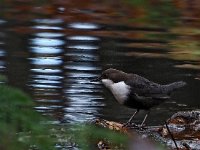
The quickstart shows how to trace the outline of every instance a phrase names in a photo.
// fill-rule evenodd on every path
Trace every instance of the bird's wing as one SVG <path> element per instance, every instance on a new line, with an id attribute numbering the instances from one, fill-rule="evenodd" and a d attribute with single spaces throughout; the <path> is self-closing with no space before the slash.
<path id="1" fill-rule="evenodd" d="M 162 94 L 162 90 L 161 86 L 163 85 L 158 84 L 148 80 L 148 79 L 145 78 L 135 74 L 131 74 L 131 80 L 128 80 L 124 82 L 131 87 L 131 91 L 133 92 L 129 94 L 136 94 L 141 97 L 147 98 L 160 99 L 169 99 L 169 96 L 167 94 L 163 93 Z"/>
<path id="2" fill-rule="evenodd" d="M 132 104 L 136 106 L 139 108 L 145 109 L 149 109 L 150 108 L 160 104 L 167 99 L 163 98 L 165 97 L 154 98 L 152 97 L 140 96 L 135 93 L 134 92 L 131 96 L 131 98 L 135 101 L 129 101 L 130 104 L 131 102 L 135 104 Z"/>

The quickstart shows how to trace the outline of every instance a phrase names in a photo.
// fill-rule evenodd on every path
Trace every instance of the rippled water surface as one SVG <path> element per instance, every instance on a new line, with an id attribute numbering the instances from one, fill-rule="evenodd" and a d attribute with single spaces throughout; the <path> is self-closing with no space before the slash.
<path id="1" fill-rule="evenodd" d="M 163 84 L 179 80 L 183 80 L 187 82 L 188 86 L 174 94 L 172 100 L 163 104 L 153 110 L 147 122 L 150 124 L 160 124 L 175 112 L 182 110 L 198 109 L 200 104 L 200 47 L 199 43 L 200 37 L 200 15 L 198 9 L 200 5 L 199 1 L 184 1 L 178 2 L 174 0 L 169 2 L 157 1 L 143 1 L 141 3 L 133 3 L 121 1 L 83 1 L 74 1 L 54 0 L 46 2 L 44 1 L 29 1 L 17 0 L 12 2 L 8 1 L 0 2 L 0 73 L 5 74 L 8 78 L 8 84 L 24 90 L 30 94 L 37 105 L 35 109 L 43 114 L 51 116 L 56 119 L 57 123 L 66 123 L 83 122 L 95 118 L 103 118 L 123 122 L 127 120 L 134 110 L 123 107 L 116 102 L 111 94 L 99 83 L 90 82 L 91 79 L 100 75 L 101 71 L 110 67 L 120 69 L 126 72 L 133 72 L 142 75 L 149 79 Z M 136 119 L 137 123 L 143 119 L 144 112 L 141 112 Z"/>

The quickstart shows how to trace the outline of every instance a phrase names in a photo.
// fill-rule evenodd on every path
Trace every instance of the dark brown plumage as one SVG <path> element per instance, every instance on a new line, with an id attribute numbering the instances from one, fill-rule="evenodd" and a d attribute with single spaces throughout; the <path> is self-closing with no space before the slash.
<path id="1" fill-rule="evenodd" d="M 120 103 L 128 107 L 132 108 L 137 109 L 137 110 L 129 120 L 126 124 L 130 123 L 134 116 L 138 113 L 140 109 L 147 110 L 149 111 L 151 108 L 156 106 L 162 103 L 166 100 L 169 99 L 172 92 L 186 85 L 186 83 L 182 81 L 172 83 L 164 85 L 158 84 L 136 74 L 128 73 L 126 73 L 122 71 L 110 68 L 102 72 L 102 74 L 100 78 L 99 78 L 103 83 L 113 94 L 118 101 Z M 147 113 L 141 125 L 143 125 L 148 115 L 148 113 Z"/>

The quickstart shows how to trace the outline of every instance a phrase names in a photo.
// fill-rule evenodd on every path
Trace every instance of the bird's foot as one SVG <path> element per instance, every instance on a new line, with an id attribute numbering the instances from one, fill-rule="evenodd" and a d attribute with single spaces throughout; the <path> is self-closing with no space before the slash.
<path id="1" fill-rule="evenodd" d="M 125 123 L 124 123 L 122 127 L 123 128 L 133 128 L 139 126 L 137 124 L 129 122 Z"/>
<path id="2" fill-rule="evenodd" d="M 143 125 L 145 124 L 140 125 L 142 124 L 138 125 L 138 130 L 142 131 L 147 129 L 147 126 Z"/>
<path id="3" fill-rule="evenodd" d="M 126 123 L 124 123 L 122 127 L 123 128 L 127 128 L 136 129 L 142 131 L 146 129 L 147 129 L 147 125 L 146 127 L 145 124 L 139 124 L 128 122 Z"/>
<path id="4" fill-rule="evenodd" d="M 142 131 L 148 128 L 143 124 L 144 125 L 138 124 L 133 124 L 135 125 L 129 126 L 130 128 Z"/>

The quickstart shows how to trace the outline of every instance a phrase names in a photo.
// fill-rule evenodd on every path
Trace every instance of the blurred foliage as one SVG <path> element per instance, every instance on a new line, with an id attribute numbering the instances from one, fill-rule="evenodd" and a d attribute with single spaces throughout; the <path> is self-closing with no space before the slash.
<path id="1" fill-rule="evenodd" d="M 139 22 L 138 21 L 147 23 L 152 26 L 156 26 L 169 27 L 173 26 L 177 24 L 177 18 L 179 15 L 178 11 L 177 10 L 173 4 L 172 1 L 168 0 L 170 1 L 161 0 L 157 1 L 141 0 L 127 0 L 129 3 L 133 5 L 133 7 L 138 7 L 144 11 L 143 13 L 144 13 L 143 17 L 139 19 L 134 20 L 137 22 Z M 133 19 L 132 21 L 134 21 Z"/>
<path id="2" fill-rule="evenodd" d="M 114 131 L 110 130 L 106 128 L 98 127 L 92 124 L 88 123 L 86 124 L 78 124 L 68 125 L 62 126 L 64 125 L 58 126 L 57 126 L 51 130 L 51 134 L 57 139 L 57 145 L 58 147 L 67 148 L 79 148 L 83 150 L 96 149 L 97 149 L 97 146 L 100 141 L 104 141 L 107 143 L 109 143 L 109 147 L 112 148 L 116 147 L 115 148 L 116 150 L 121 149 L 127 149 L 128 141 L 129 141 L 127 135 Z"/>
<path id="3" fill-rule="evenodd" d="M 7 77 L 3 75 L 0 75 L 0 82 L 6 82 L 7 81 Z"/>
<path id="4" fill-rule="evenodd" d="M 184 36 L 190 36 L 199 37 L 200 33 L 200 29 L 196 27 L 192 27 L 184 26 L 185 25 L 176 27 L 170 29 L 170 32 L 177 35 L 183 35 L 184 33 Z"/>
<path id="5" fill-rule="evenodd" d="M 198 62 L 200 58 L 200 48 L 199 39 L 200 31 L 199 29 L 195 27 L 191 27 L 179 26 L 180 27 L 175 27 L 170 30 L 171 33 L 175 35 L 177 35 L 178 38 L 175 39 L 170 41 L 169 44 L 171 51 L 168 53 L 170 58 L 177 60 L 187 60 L 195 62 L 195 61 L 198 63 L 192 64 L 184 64 L 181 66 L 177 66 L 183 68 L 199 69 L 200 67 L 199 62 Z"/>
<path id="6" fill-rule="evenodd" d="M 53 144 L 54 144 L 50 138 L 48 134 L 48 125 L 41 124 L 41 122 L 45 120 L 42 116 L 35 111 L 32 110 L 33 106 L 34 106 L 33 103 L 29 97 L 18 89 L 12 88 L 1 84 L 0 89 L 0 104 L 1 102 L 0 109 L 0 133 L 1 137 L 0 144 L 0 149 L 3 150 L 18 150 L 37 149 L 47 149 L 49 150 L 54 149 Z"/>
<path id="7" fill-rule="evenodd" d="M 28 149 L 47 150 L 55 149 L 55 142 L 61 145 L 65 145 L 70 141 L 67 139 L 72 139 L 71 143 L 77 143 L 80 148 L 86 150 L 97 146 L 98 140 L 102 139 L 106 139 L 116 144 L 121 143 L 126 143 L 127 137 L 118 133 L 113 132 L 105 129 L 98 128 L 94 126 L 90 125 L 78 125 L 66 126 L 62 132 L 57 132 L 59 131 L 56 126 L 51 126 L 43 122 L 49 122 L 49 117 L 47 121 L 47 119 L 37 112 L 33 110 L 34 104 L 30 97 L 21 91 L 17 89 L 9 87 L 5 85 L 0 85 L 0 104 L 1 102 L 0 109 L 0 133 L 1 137 L 0 144 L 0 150 L 26 150 Z M 1 80 L 5 79 L 7 78 L 0 76 Z"/>
<path id="8" fill-rule="evenodd" d="M 169 53 L 171 58 L 178 60 L 185 60 L 198 61 L 200 58 L 200 46 L 199 42 L 194 40 L 188 39 L 179 39 L 175 40 L 169 43 L 173 50 Z"/>
<path id="9" fill-rule="evenodd" d="M 121 144 L 123 144 L 123 149 L 127 149 L 126 147 L 128 144 L 128 138 L 126 135 L 115 132 L 108 129 L 103 128 L 99 128 L 93 125 L 79 125 L 75 126 L 72 126 L 68 132 L 71 133 L 75 133 L 73 134 L 77 142 L 82 149 L 86 150 L 91 149 L 95 149 L 95 146 L 96 148 L 98 142 L 102 140 L 108 141 L 113 144 L 110 145 L 115 145 L 115 148 L 120 149 Z"/>
<path id="10" fill-rule="evenodd" d="M 180 60 L 197 61 L 197 63 L 187 64 L 177 65 L 175 67 L 183 68 L 198 69 L 200 68 L 200 65 L 198 61 L 200 57 L 200 49 L 199 38 L 200 30 L 195 26 L 187 24 L 182 24 L 182 18 L 192 18 L 193 14 L 195 17 L 195 10 L 189 13 L 187 8 L 192 6 L 191 4 L 183 2 L 178 5 L 174 1 L 170 0 L 160 0 L 156 1 L 152 0 L 151 1 L 147 0 L 126 0 L 134 6 L 132 7 L 138 7 L 143 10 L 142 19 L 134 21 L 140 21 L 151 26 L 156 26 L 161 27 L 159 32 L 153 32 L 145 35 L 147 38 L 154 39 L 158 39 L 161 41 L 166 41 L 168 47 L 166 47 L 169 51 L 165 54 L 159 54 L 159 56 L 153 53 L 146 53 L 142 56 L 155 57 L 159 57 L 168 58 L 176 60 Z M 130 55 L 136 55 L 134 52 Z"/>
<path id="11" fill-rule="evenodd" d="M 128 0 L 132 5 L 145 7 L 146 6 L 148 5 L 148 1 L 146 0 Z"/>

